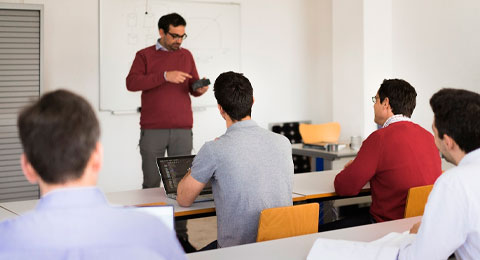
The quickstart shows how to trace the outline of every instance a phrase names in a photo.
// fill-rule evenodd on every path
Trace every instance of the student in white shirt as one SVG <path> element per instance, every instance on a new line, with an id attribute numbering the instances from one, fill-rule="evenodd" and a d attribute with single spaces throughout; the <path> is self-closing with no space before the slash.
<path id="1" fill-rule="evenodd" d="M 438 178 L 429 197 L 421 223 L 418 223 L 412 227 L 411 233 L 417 233 L 416 239 L 410 244 L 400 250 L 398 259 L 446 259 L 454 252 L 457 259 L 480 259 L 480 95 L 469 91 L 457 89 L 443 89 L 432 96 L 430 102 L 434 115 L 433 130 L 437 147 L 446 159 L 457 166 L 447 171 Z"/>

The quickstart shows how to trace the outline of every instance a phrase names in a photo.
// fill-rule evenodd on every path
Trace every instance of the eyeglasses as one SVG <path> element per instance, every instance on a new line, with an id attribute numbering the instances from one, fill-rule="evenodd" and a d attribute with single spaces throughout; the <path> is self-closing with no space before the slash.
<path id="1" fill-rule="evenodd" d="M 375 105 L 377 98 L 376 96 L 375 96 L 372 97 L 372 101 Z"/>
<path id="2" fill-rule="evenodd" d="M 169 32 L 166 33 L 168 34 L 175 40 L 180 39 L 185 40 L 187 38 L 187 34 L 180 35 L 176 34 L 173 34 Z"/>

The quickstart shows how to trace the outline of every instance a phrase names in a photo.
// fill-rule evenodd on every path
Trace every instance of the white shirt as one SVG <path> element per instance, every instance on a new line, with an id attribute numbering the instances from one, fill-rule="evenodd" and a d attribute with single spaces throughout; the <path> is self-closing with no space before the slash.
<path id="1" fill-rule="evenodd" d="M 412 122 L 412 120 L 408 117 L 401 114 L 396 114 L 398 115 L 394 115 L 388 118 L 383 125 L 382 128 L 384 128 L 393 123 L 404 121 Z"/>
<path id="2" fill-rule="evenodd" d="M 465 155 L 457 167 L 451 169 L 440 176 L 435 183 L 432 191 L 429 196 L 422 222 L 415 241 L 400 250 L 399 259 L 447 259 L 454 251 L 457 259 L 480 259 L 480 148 Z"/>

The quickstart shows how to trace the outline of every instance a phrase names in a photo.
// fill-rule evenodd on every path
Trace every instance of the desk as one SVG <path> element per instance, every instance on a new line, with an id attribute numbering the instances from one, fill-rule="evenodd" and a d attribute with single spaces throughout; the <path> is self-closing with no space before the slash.
<path id="1" fill-rule="evenodd" d="M 153 188 L 149 189 L 144 189 L 107 193 L 105 195 L 110 204 L 118 206 L 131 206 L 143 204 L 149 204 L 153 203 L 160 204 L 167 204 L 174 205 L 175 216 L 181 219 L 186 218 L 192 218 L 205 216 L 205 214 L 215 212 L 215 206 L 213 201 L 196 203 L 191 207 L 182 207 L 174 200 L 167 198 L 163 188 Z M 20 201 L 0 203 L 0 207 L 6 209 L 19 215 L 21 215 L 29 211 L 33 210 L 38 202 L 38 200 L 28 200 L 26 201 Z"/>
<path id="2" fill-rule="evenodd" d="M 164 204 L 174 205 L 175 217 L 179 219 L 195 218 L 215 215 L 215 205 L 213 201 L 201 202 L 195 203 L 190 207 L 181 207 L 175 200 L 167 198 L 163 188 L 153 188 L 149 189 L 143 189 L 106 193 L 105 197 L 112 205 L 123 206 L 131 206 L 143 204 Z M 330 170 L 332 171 L 313 172 L 309 173 L 297 174 L 293 175 L 293 192 L 292 196 L 294 202 L 316 199 L 321 199 L 330 200 L 338 197 L 335 192 L 333 184 L 334 177 L 340 170 Z M 38 200 L 28 200 L 26 201 L 21 201 L 0 203 L 0 207 L 20 215 L 35 208 Z"/>
<path id="3" fill-rule="evenodd" d="M 332 170 L 332 164 L 333 160 L 340 159 L 338 158 L 352 157 L 352 159 L 356 156 L 358 151 L 354 150 L 349 147 L 346 147 L 336 152 L 333 152 L 324 150 L 308 148 L 304 148 L 302 144 L 292 144 L 292 155 L 298 155 L 323 158 L 324 162 L 324 170 Z M 311 170 L 315 170 L 314 166 Z"/>
<path id="4" fill-rule="evenodd" d="M 307 200 L 317 199 L 322 200 L 333 200 L 339 198 L 347 198 L 345 197 L 340 197 L 335 193 L 334 182 L 335 176 L 342 170 L 330 170 L 326 171 L 303 173 L 294 175 L 293 193 L 305 196 L 306 201 Z M 358 196 L 362 196 L 369 195 L 370 189 L 370 185 L 371 184 L 367 183 Z"/>
<path id="5" fill-rule="evenodd" d="M 199 202 L 195 203 L 190 207 L 183 207 L 178 205 L 177 201 L 167 197 L 163 188 L 152 188 L 150 189 L 144 189 L 107 193 L 105 195 L 110 204 L 118 206 L 131 206 L 143 204 L 168 204 L 174 206 L 175 216 L 178 219 L 185 219 L 202 217 L 215 215 L 215 205 L 213 201 Z M 38 200 L 28 200 L 26 201 L 21 201 L 0 203 L 0 207 L 6 209 L 19 215 L 21 215 L 29 211 L 33 210 L 38 202 Z M 292 194 L 293 201 L 302 201 L 306 199 L 304 195 L 298 194 Z M 13 216 L 16 216 L 12 213 Z"/>
<path id="6" fill-rule="evenodd" d="M 335 177 L 341 170 L 330 170 L 328 171 L 313 172 L 307 173 L 295 174 L 294 177 L 293 193 L 304 196 L 304 200 L 307 202 L 318 202 L 323 201 L 323 209 L 321 212 L 320 219 L 325 223 L 339 219 L 337 213 L 333 208 L 334 204 L 333 200 L 346 198 L 366 196 L 370 195 L 369 182 L 360 193 L 356 196 L 345 197 L 339 196 L 335 193 L 334 182 Z"/>
<path id="7" fill-rule="evenodd" d="M 2 221 L 17 216 L 17 215 L 5 209 L 0 207 L 0 221 Z"/>
<path id="8" fill-rule="evenodd" d="M 304 260 L 307 256 L 316 239 L 320 238 L 339 239 L 357 241 L 369 242 L 380 238 L 391 232 L 403 232 L 409 230 L 412 225 L 420 221 L 422 217 L 409 218 L 386 222 L 343 229 L 294 237 L 287 238 L 263 242 L 225 248 L 188 254 L 187 255 L 188 260 L 202 260 L 207 259 L 211 260 L 222 259 L 227 259 L 231 260 L 240 259 L 259 259 L 263 260 L 267 259 Z"/>

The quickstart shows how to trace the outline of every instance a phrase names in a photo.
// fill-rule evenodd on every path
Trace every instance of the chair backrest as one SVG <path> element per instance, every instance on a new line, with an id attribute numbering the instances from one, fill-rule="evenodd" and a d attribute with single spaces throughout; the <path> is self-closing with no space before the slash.
<path id="1" fill-rule="evenodd" d="M 405 212 L 405 218 L 423 215 L 425 206 L 427 202 L 428 198 L 429 195 L 433 187 L 433 185 L 426 185 L 424 186 L 414 187 L 409 189 L 406 201 Z"/>
<path id="2" fill-rule="evenodd" d="M 309 203 L 307 204 L 303 204 L 285 207 L 272 208 L 263 210 L 260 214 L 257 238 L 257 242 L 283 238 L 288 237 L 314 233 L 318 232 L 319 210 L 319 203 Z"/>
<path id="3" fill-rule="evenodd" d="M 339 123 L 335 122 L 329 122 L 331 123 L 319 124 L 299 124 L 299 131 L 304 143 L 313 143 L 322 142 L 333 143 L 338 141 L 340 134 L 341 128 Z"/>

